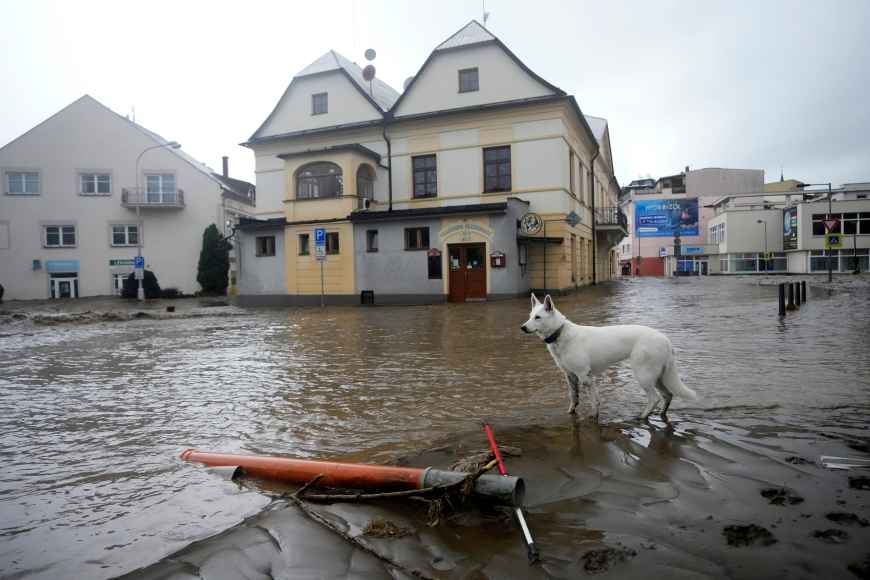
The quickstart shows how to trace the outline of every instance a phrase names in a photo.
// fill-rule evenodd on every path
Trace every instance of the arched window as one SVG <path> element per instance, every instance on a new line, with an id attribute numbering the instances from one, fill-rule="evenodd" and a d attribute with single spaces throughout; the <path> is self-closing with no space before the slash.
<path id="1" fill-rule="evenodd" d="M 375 173 L 371 166 L 364 164 L 359 167 L 357 174 L 357 195 L 361 198 L 366 198 L 372 200 L 374 197 L 374 187 Z"/>
<path id="2" fill-rule="evenodd" d="M 343 181 L 341 169 L 338 165 L 328 162 L 318 162 L 305 165 L 296 172 L 296 199 L 303 199 L 326 198 L 338 197 L 343 194 Z"/>

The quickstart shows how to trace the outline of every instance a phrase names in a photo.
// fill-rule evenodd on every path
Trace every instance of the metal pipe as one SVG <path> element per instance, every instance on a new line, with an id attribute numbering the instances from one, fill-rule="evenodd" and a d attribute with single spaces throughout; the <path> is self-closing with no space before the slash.
<path id="1" fill-rule="evenodd" d="M 595 161 L 599 155 L 601 149 L 596 149 L 595 155 L 592 158 L 590 165 L 591 204 L 592 220 L 592 285 L 597 285 L 597 242 L 596 238 L 597 234 L 595 208 L 596 210 L 595 197 L 595 189 L 594 166 Z"/>
<path id="2" fill-rule="evenodd" d="M 387 135 L 387 126 L 388 122 L 385 116 L 382 132 L 383 137 L 386 143 L 387 148 L 388 172 L 388 211 L 393 211 L 393 193 L 392 170 L 391 142 Z"/>
<path id="3" fill-rule="evenodd" d="M 182 460 L 200 463 L 213 467 L 236 466 L 253 476 L 299 484 L 307 483 L 319 475 L 323 475 L 317 485 L 330 487 L 388 491 L 421 489 L 437 485 L 448 485 L 462 481 L 469 473 L 456 472 L 427 468 L 398 467 L 274 457 L 215 453 L 186 449 L 180 456 Z M 521 506 L 524 499 L 524 484 L 522 478 L 484 474 L 475 482 L 474 494 L 491 501 Z"/>
<path id="4" fill-rule="evenodd" d="M 826 236 L 826 252 L 828 272 L 828 283 L 832 282 L 832 271 L 831 250 L 827 235 Z M 832 218 L 832 191 L 831 184 L 829 181 L 828 186 L 828 214 L 827 219 L 829 222 Z M 826 227 L 826 234 L 831 232 L 827 232 L 827 228 Z"/>

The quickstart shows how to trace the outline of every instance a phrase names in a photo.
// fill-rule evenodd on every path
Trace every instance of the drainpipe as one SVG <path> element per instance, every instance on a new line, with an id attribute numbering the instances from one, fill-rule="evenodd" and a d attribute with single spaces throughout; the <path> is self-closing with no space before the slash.
<path id="1" fill-rule="evenodd" d="M 595 208 L 596 210 L 595 191 L 594 164 L 596 159 L 599 155 L 601 149 L 597 149 L 592 159 L 590 165 L 591 196 L 592 206 L 592 247 L 593 251 L 592 268 L 592 285 L 597 285 L 597 234 Z"/>
<path id="2" fill-rule="evenodd" d="M 388 211 L 393 211 L 393 194 L 392 171 L 391 142 L 387 135 L 387 127 L 389 120 L 389 114 L 386 114 L 384 118 L 383 132 L 382 132 L 387 148 L 388 172 Z"/>

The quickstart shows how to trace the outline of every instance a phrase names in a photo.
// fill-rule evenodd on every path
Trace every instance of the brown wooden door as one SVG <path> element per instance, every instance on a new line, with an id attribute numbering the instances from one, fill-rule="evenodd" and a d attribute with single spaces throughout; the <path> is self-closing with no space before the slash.
<path id="1" fill-rule="evenodd" d="M 486 278 L 486 253 L 484 244 L 453 244 L 448 246 L 450 275 L 449 282 L 449 302 L 464 302 L 470 300 L 485 300 L 487 295 Z"/>

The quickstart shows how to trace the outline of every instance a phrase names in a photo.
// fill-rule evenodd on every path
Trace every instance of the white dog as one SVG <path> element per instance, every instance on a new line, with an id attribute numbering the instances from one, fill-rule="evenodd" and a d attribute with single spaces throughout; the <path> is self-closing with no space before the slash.
<path id="1" fill-rule="evenodd" d="M 580 326 L 571 322 L 555 308 L 551 298 L 548 294 L 542 304 L 532 293 L 530 319 L 520 327 L 524 332 L 536 334 L 543 339 L 558 368 L 565 373 L 569 387 L 570 400 L 569 413 L 575 413 L 579 398 L 579 388 L 581 383 L 591 395 L 596 418 L 598 413 L 598 399 L 592 387 L 592 376 L 598 374 L 615 363 L 628 359 L 634 375 L 647 394 L 647 403 L 641 415 L 641 419 L 647 419 L 659 402 L 663 402 L 661 417 L 667 421 L 667 411 L 674 395 L 692 399 L 697 399 L 696 393 L 683 384 L 678 373 L 671 342 L 664 334 L 651 328 L 637 325 L 623 325 L 603 327 Z"/>

